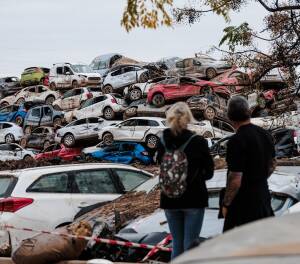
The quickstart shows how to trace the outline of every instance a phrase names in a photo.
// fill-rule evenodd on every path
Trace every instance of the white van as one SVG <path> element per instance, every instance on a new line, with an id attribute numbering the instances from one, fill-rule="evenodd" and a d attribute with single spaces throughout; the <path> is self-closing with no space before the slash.
<path id="1" fill-rule="evenodd" d="M 83 86 L 96 86 L 100 85 L 101 79 L 100 74 L 94 72 L 89 66 L 82 63 L 70 64 L 72 63 L 58 63 L 53 66 L 50 71 L 49 80 L 49 85 L 52 90 L 68 88 L 75 88 Z"/>

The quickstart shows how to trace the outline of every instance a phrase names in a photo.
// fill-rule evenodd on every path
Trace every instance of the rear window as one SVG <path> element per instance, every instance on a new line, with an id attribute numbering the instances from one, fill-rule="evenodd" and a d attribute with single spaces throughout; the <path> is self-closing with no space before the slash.
<path id="1" fill-rule="evenodd" d="M 14 177 L 10 176 L 1 176 L 0 179 L 0 198 L 2 198 L 10 196 L 11 193 L 17 181 L 18 180 Z"/>

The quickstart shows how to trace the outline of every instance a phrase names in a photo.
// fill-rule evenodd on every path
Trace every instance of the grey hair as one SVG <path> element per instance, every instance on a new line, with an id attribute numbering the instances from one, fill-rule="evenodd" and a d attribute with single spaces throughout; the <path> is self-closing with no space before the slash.
<path id="1" fill-rule="evenodd" d="M 178 102 L 173 105 L 168 109 L 166 113 L 167 123 L 171 130 L 174 135 L 180 134 L 185 128 L 186 130 L 189 123 L 194 123 L 195 121 L 190 109 L 186 103 L 182 102 Z"/>
<path id="2" fill-rule="evenodd" d="M 231 121 L 238 122 L 246 121 L 246 120 L 250 119 L 251 115 L 251 113 L 248 102 L 247 101 L 244 97 L 240 96 L 234 96 L 229 100 L 228 107 L 228 117 Z"/>

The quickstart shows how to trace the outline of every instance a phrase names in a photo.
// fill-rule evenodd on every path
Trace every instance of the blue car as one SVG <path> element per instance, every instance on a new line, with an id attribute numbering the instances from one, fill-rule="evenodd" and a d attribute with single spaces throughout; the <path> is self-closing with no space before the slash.
<path id="1" fill-rule="evenodd" d="M 17 106 L 19 105 L 10 105 L 8 106 L 2 107 L 0 110 L 0 121 L 13 122 L 21 126 L 27 113 L 27 112 L 23 105 Z"/>
<path id="2" fill-rule="evenodd" d="M 87 148 L 82 151 L 85 156 L 100 160 L 104 160 L 113 162 L 118 163 L 129 164 L 135 162 L 139 162 L 143 164 L 147 165 L 152 163 L 152 158 L 143 146 L 140 144 L 132 142 L 115 142 L 111 145 L 107 146 L 102 143 L 100 143 L 94 147 Z"/>

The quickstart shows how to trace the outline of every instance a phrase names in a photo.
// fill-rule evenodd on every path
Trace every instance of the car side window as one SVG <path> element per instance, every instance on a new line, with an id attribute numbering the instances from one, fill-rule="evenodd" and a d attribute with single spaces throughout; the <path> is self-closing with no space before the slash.
<path id="1" fill-rule="evenodd" d="M 148 120 L 138 119 L 137 122 L 137 124 L 135 125 L 140 126 L 149 126 L 149 121 Z"/>
<path id="2" fill-rule="evenodd" d="M 0 146 L 0 151 L 5 151 L 9 150 L 9 145 L 7 144 L 3 144 L 1 145 Z"/>
<path id="3" fill-rule="evenodd" d="M 99 123 L 99 119 L 97 118 L 91 117 L 93 118 L 88 118 L 88 122 L 94 124 L 98 124 Z"/>
<path id="4" fill-rule="evenodd" d="M 3 129 L 9 128 L 13 126 L 11 124 L 3 123 L 2 126 Z"/>
<path id="5" fill-rule="evenodd" d="M 136 120 L 128 120 L 124 122 L 120 125 L 123 126 L 136 126 Z"/>
<path id="6" fill-rule="evenodd" d="M 56 145 L 52 145 L 47 148 L 43 150 L 45 151 L 42 152 L 50 152 L 54 150 L 54 146 Z"/>
<path id="7" fill-rule="evenodd" d="M 76 193 L 95 194 L 113 193 L 117 193 L 117 190 L 113 181 L 108 171 L 106 170 L 93 170 L 89 171 L 78 171 L 74 172 L 74 180 L 76 185 L 74 190 Z"/>
<path id="8" fill-rule="evenodd" d="M 129 67 L 124 67 L 122 71 L 122 73 L 133 72 L 131 71 L 136 71 L 135 67 L 131 66 L 127 66 Z"/>
<path id="9" fill-rule="evenodd" d="M 62 173 L 58 173 L 46 175 L 42 176 L 29 187 L 26 191 L 27 192 L 32 192 L 53 193 L 68 193 L 68 174 L 64 172 L 60 172 Z"/>
<path id="10" fill-rule="evenodd" d="M 115 171 L 119 177 L 124 187 L 126 192 L 130 191 L 144 182 L 150 178 L 150 177 L 140 172 L 136 171 L 126 170 L 117 169 L 113 171 Z"/>
<path id="11" fill-rule="evenodd" d="M 154 127 L 159 126 L 159 123 L 156 121 L 152 120 L 148 120 L 148 126 L 153 126 Z"/>
<path id="12" fill-rule="evenodd" d="M 46 88 L 42 86 L 38 86 L 38 90 L 37 88 L 38 93 L 46 92 L 48 90 Z"/>
<path id="13" fill-rule="evenodd" d="M 56 73 L 62 75 L 63 73 L 63 67 L 57 67 L 56 69 Z"/>
<path id="14" fill-rule="evenodd" d="M 26 91 L 33 93 L 37 92 L 36 91 L 36 88 L 34 87 L 31 88 Z"/>
<path id="15" fill-rule="evenodd" d="M 43 108 L 44 112 L 45 117 L 46 116 L 50 116 L 51 118 L 52 114 L 52 109 L 51 111 L 50 107 L 45 107 Z"/>
<path id="16" fill-rule="evenodd" d="M 39 108 L 35 108 L 37 109 L 32 109 L 31 116 L 36 117 L 40 117 L 41 115 L 41 109 Z"/>
<path id="17" fill-rule="evenodd" d="M 101 102 L 105 100 L 107 98 L 104 96 L 99 96 L 95 98 L 94 97 L 93 104 Z"/>
<path id="18" fill-rule="evenodd" d="M 71 67 L 65 66 L 64 69 L 64 73 L 65 75 L 68 71 L 71 75 L 73 75 L 73 71 L 69 68 Z"/>
<path id="19" fill-rule="evenodd" d="M 111 71 L 111 76 L 115 76 L 120 75 L 122 74 L 122 70 L 120 69 L 112 72 Z"/>
<path id="20" fill-rule="evenodd" d="M 73 126 L 76 126 L 86 124 L 86 119 L 82 119 L 75 121 L 73 124 Z"/>

